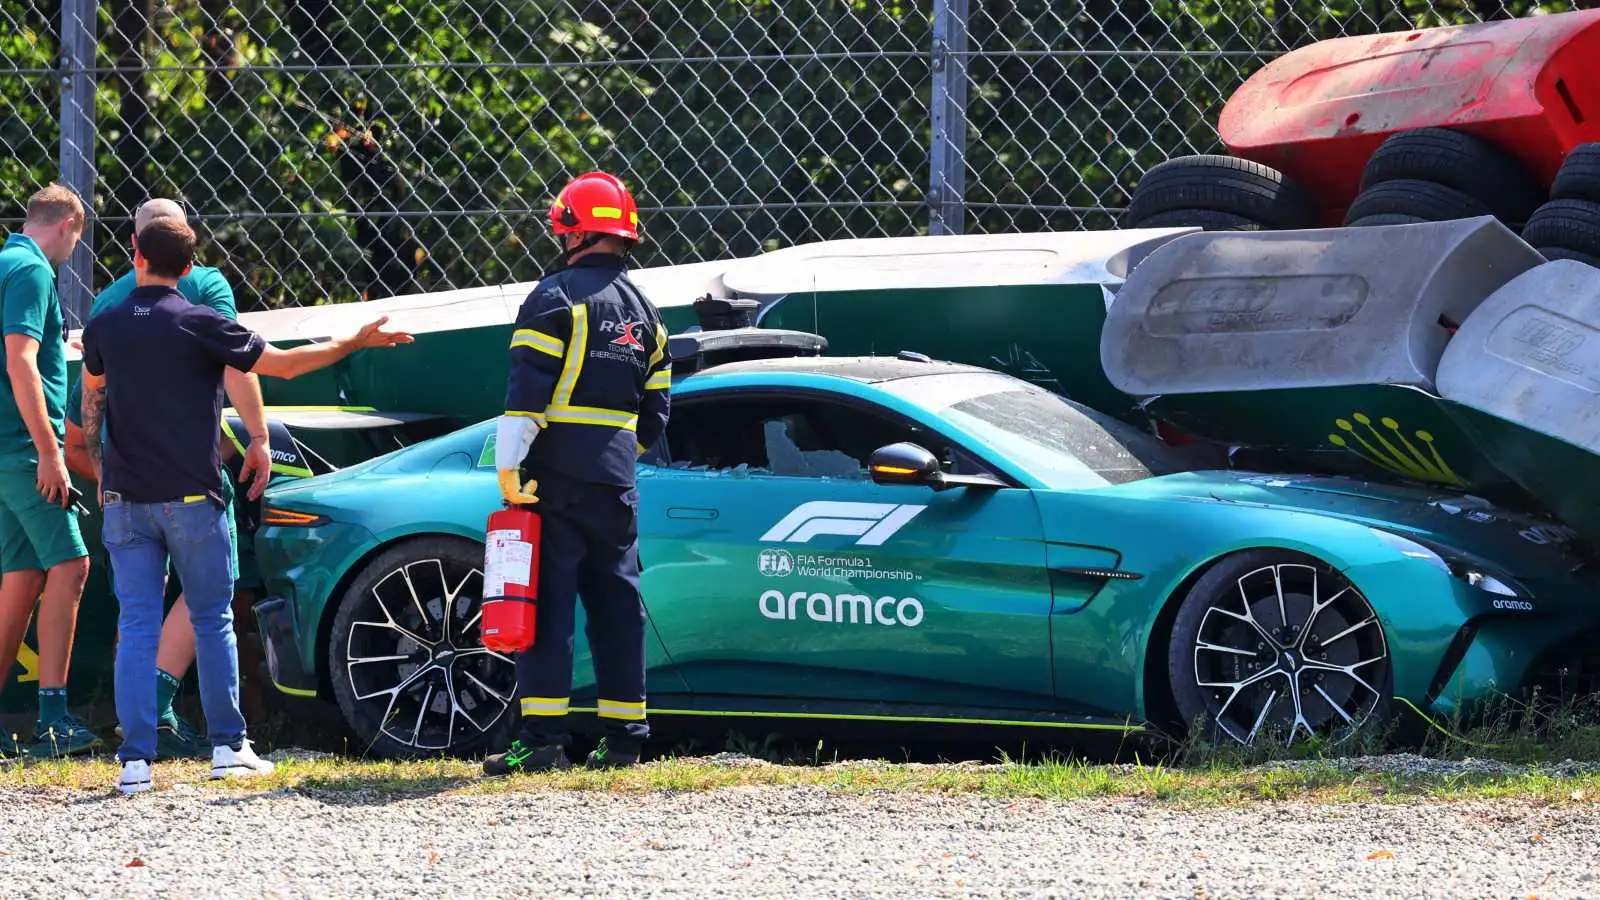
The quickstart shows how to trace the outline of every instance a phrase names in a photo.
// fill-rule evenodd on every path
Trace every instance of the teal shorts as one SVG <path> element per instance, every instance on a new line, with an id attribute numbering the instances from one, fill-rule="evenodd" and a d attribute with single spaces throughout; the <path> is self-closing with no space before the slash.
<path id="1" fill-rule="evenodd" d="M 47 570 L 58 564 L 87 556 L 88 552 L 79 527 L 77 513 L 72 509 L 52 505 L 37 491 L 37 466 L 30 463 L 25 468 L 11 467 L 0 469 L 0 573 Z"/>

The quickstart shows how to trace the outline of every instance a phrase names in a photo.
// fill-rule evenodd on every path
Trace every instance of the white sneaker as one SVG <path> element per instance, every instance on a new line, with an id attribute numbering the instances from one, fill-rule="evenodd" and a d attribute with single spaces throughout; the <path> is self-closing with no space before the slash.
<path id="1" fill-rule="evenodd" d="M 143 760 L 131 760 L 124 763 L 121 774 L 116 782 L 116 788 L 121 795 L 130 795 L 151 790 L 153 786 L 152 774 L 150 764 Z"/>
<path id="2" fill-rule="evenodd" d="M 269 774 L 274 770 L 273 764 L 258 757 L 253 750 L 248 740 L 242 742 L 241 749 L 235 750 L 225 745 L 213 748 L 211 778 L 218 779 L 234 776 L 253 776 Z"/>

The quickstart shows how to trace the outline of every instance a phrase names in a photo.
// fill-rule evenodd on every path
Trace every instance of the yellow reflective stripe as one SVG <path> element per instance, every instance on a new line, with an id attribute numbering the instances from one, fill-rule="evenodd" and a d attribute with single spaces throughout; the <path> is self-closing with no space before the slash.
<path id="1" fill-rule="evenodd" d="M 561 358 L 565 350 L 564 342 L 550 335 L 531 329 L 517 329 L 513 334 L 510 348 L 525 347 L 536 350 L 557 358 Z"/>
<path id="2" fill-rule="evenodd" d="M 181 500 L 185 504 L 190 504 L 204 501 L 207 499 L 205 495 L 189 495 L 191 496 L 186 496 Z"/>
<path id="3" fill-rule="evenodd" d="M 641 456 L 647 452 L 647 448 L 643 445 L 636 442 L 636 455 Z"/>
<path id="4" fill-rule="evenodd" d="M 522 716 L 561 716 L 568 713 L 569 698 L 557 698 L 523 697 L 520 702 Z"/>
<path id="5" fill-rule="evenodd" d="M 1040 720 L 853 714 L 839 713 L 810 713 L 764 710 L 737 711 L 729 710 L 656 709 L 650 712 L 656 716 L 678 716 L 696 718 L 764 718 L 880 722 L 903 724 L 962 725 L 980 725 L 1016 728 L 1023 727 L 1137 733 L 1147 730 L 1144 726 L 1133 724 L 1130 718 L 1121 725 L 1098 722 L 1071 722 Z M 572 707 L 570 711 L 576 713 L 597 713 L 597 707 Z"/>
<path id="6" fill-rule="evenodd" d="M 598 206 L 591 209 L 591 215 L 596 218 L 611 219 L 621 219 L 622 213 L 621 209 L 616 207 L 602 206 Z"/>
<path id="7" fill-rule="evenodd" d="M 654 370 L 663 359 L 667 346 L 667 333 L 664 325 L 658 323 L 656 327 L 656 348 L 649 357 L 647 368 Z"/>
<path id="8" fill-rule="evenodd" d="M 566 356 L 561 373 L 549 404 L 551 408 L 569 406 L 586 355 L 588 331 L 587 324 L 587 306 L 580 303 L 570 307 L 572 340 L 566 347 Z"/>
<path id="9" fill-rule="evenodd" d="M 670 389 L 671 383 L 671 371 L 663 369 L 651 375 L 647 380 L 644 386 L 644 390 L 665 390 Z"/>
<path id="10" fill-rule="evenodd" d="M 315 690 L 292 688 L 273 682 L 273 686 L 279 691 L 285 694 L 293 696 L 313 698 L 319 696 Z"/>
<path id="11" fill-rule="evenodd" d="M 221 426 L 224 436 L 227 437 L 241 456 L 245 454 L 246 448 L 237 437 L 233 431 L 228 421 L 228 417 L 224 416 L 221 420 Z"/>
<path id="12" fill-rule="evenodd" d="M 637 702 L 621 701 L 597 700 L 596 709 L 598 717 L 605 718 L 637 721 L 645 719 L 646 704 L 642 701 Z"/>
<path id="13" fill-rule="evenodd" d="M 503 415 L 509 416 L 530 418 L 541 428 L 545 427 L 547 423 L 547 417 L 542 413 L 524 411 L 506 410 Z"/>
<path id="14" fill-rule="evenodd" d="M 637 422 L 637 414 L 621 411 L 587 407 L 579 407 L 551 404 L 546 410 L 546 416 L 549 422 L 613 427 L 630 431 L 636 430 Z"/>

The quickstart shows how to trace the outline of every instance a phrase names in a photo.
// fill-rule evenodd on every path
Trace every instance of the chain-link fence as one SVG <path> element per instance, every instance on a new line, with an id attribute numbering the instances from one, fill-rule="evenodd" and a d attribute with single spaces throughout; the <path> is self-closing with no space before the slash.
<path id="1" fill-rule="evenodd" d="M 637 193 L 648 238 L 637 257 L 646 265 L 752 254 L 778 246 L 830 238 L 1110 227 L 1142 172 L 1169 156 L 1216 150 L 1215 118 L 1228 94 L 1265 61 L 1286 50 L 1329 37 L 1569 10 L 1577 3 L 1486 0 L 1092 0 L 1070 3 L 1017 0 L 607 0 L 387 0 L 120 0 L 0 0 L 0 221 L 14 228 L 27 195 L 54 177 L 91 194 L 97 221 L 86 248 L 63 277 L 64 298 L 73 309 L 127 268 L 131 210 L 148 195 L 180 198 L 202 235 L 204 261 L 224 269 L 244 310 L 535 279 L 554 251 L 540 220 L 551 196 L 568 177 L 594 167 L 618 172 Z"/>

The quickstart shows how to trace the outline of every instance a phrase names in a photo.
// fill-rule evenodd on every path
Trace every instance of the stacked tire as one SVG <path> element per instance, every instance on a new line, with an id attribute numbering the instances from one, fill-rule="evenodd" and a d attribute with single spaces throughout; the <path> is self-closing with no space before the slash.
<path id="1" fill-rule="evenodd" d="M 1148 170 L 1134 190 L 1122 224 L 1124 228 L 1196 227 L 1211 231 L 1253 231 L 1310 228 L 1317 226 L 1316 206 L 1306 190 L 1276 170 L 1250 161 L 1222 155 L 1197 155 L 1170 159 Z"/>
<path id="2" fill-rule="evenodd" d="M 1600 269 L 1600 143 L 1588 143 L 1573 148 L 1566 157 L 1552 184 L 1549 201 L 1538 207 L 1522 231 L 1523 240 L 1550 260 L 1563 259 L 1574 260 Z"/>
<path id="3" fill-rule="evenodd" d="M 1425 128 L 1396 133 L 1385 140 L 1369 158 L 1363 170 L 1359 193 L 1348 208 L 1343 224 L 1347 226 L 1376 226 L 1494 216 L 1515 231 L 1529 221 L 1543 197 L 1542 187 L 1518 160 L 1482 138 L 1444 128 Z"/>

